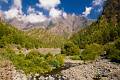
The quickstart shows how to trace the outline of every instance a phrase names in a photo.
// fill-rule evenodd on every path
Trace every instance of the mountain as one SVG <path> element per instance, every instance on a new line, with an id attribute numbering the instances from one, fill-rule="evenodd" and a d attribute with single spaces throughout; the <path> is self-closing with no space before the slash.
<path id="1" fill-rule="evenodd" d="M 86 17 L 81 16 L 71 15 L 67 15 L 67 17 L 65 18 L 61 18 L 53 19 L 52 21 L 52 25 L 54 26 L 48 27 L 50 32 L 52 32 L 56 34 L 62 35 L 63 36 L 64 34 L 65 37 L 69 37 L 73 34 L 71 33 L 76 33 L 78 31 L 82 28 L 83 28 L 88 25 L 88 19 L 84 18 Z"/>
<path id="2" fill-rule="evenodd" d="M 35 23 L 25 22 L 21 20 L 19 20 L 15 18 L 9 20 L 5 19 L 4 20 L 8 23 L 9 23 L 19 29 L 23 30 L 27 30 L 35 28 L 40 28 L 48 30 L 48 31 L 58 35 L 63 36 L 67 38 L 69 37 L 74 33 L 75 33 L 80 30 L 80 29 L 85 27 L 86 26 L 91 24 L 94 20 L 90 20 L 80 15 L 77 16 L 73 14 L 71 14 L 73 15 L 69 14 L 65 17 L 64 17 L 60 16 L 62 17 L 52 18 L 47 20 L 43 22 Z M 2 18 L 4 18 L 3 15 Z"/>
<path id="3" fill-rule="evenodd" d="M 51 33 L 44 29 L 33 29 L 25 31 L 22 31 L 7 23 L 0 21 L 0 48 L 4 47 L 10 44 L 10 45 L 13 44 L 18 45 L 25 48 L 58 48 L 62 47 L 65 41 L 66 40 L 62 37 Z"/>
<path id="4" fill-rule="evenodd" d="M 75 34 L 70 38 L 71 42 L 72 42 L 81 49 L 85 49 L 84 50 L 81 54 L 80 56 L 82 60 L 83 59 L 87 60 L 90 59 L 94 59 L 97 57 L 95 56 L 100 56 L 100 55 L 104 56 L 104 58 L 110 59 L 112 61 L 120 63 L 120 0 L 107 0 L 105 4 L 104 9 L 102 14 L 97 21 L 93 23 L 89 26 L 85 27 L 85 28 L 80 30 L 79 32 Z M 65 47 L 64 47 L 63 51 L 68 50 L 68 48 L 66 48 L 66 45 L 69 45 L 70 43 L 69 44 L 65 44 Z M 104 52 L 100 52 L 99 54 L 99 50 L 102 49 L 102 47 Z M 74 48 L 73 50 L 75 50 Z"/>
<path id="5" fill-rule="evenodd" d="M 89 26 L 81 30 L 71 38 L 75 44 L 76 44 L 82 47 L 86 45 L 86 44 L 95 43 L 104 44 L 114 40 L 118 39 L 119 36 L 120 38 L 120 16 L 119 18 L 120 14 L 120 0 L 107 0 L 105 3 L 104 9 L 102 14 L 97 21 L 93 23 Z"/>

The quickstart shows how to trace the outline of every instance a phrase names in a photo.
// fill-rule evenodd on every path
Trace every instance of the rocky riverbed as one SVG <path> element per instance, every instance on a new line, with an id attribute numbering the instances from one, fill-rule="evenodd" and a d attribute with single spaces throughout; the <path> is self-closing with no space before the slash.
<path id="1" fill-rule="evenodd" d="M 120 64 L 113 63 L 108 61 L 108 60 L 103 59 L 101 60 L 95 61 L 91 63 L 88 63 L 76 66 L 62 71 L 60 72 L 67 78 L 69 79 L 67 80 L 120 80 Z"/>
<path id="2" fill-rule="evenodd" d="M 101 59 L 96 61 L 85 63 L 82 61 L 78 61 L 66 60 L 65 62 L 65 66 L 53 71 L 53 72 L 43 75 L 35 74 L 37 75 L 31 76 L 27 76 L 25 75 L 21 72 L 16 71 L 14 67 L 10 65 L 12 64 L 8 62 L 5 62 L 4 66 L 3 64 L 1 69 L 0 67 L 0 80 L 120 80 L 120 64 L 110 62 L 110 61 L 105 59 Z"/>
<path id="3" fill-rule="evenodd" d="M 104 59 L 100 59 L 100 60 L 92 62 L 86 63 L 85 63 L 81 61 L 77 61 L 67 60 L 66 63 L 66 67 L 62 68 L 60 70 L 56 70 L 54 71 L 58 71 L 54 73 L 56 74 L 52 73 L 54 74 L 49 74 L 46 76 L 34 76 L 34 78 L 29 79 L 32 80 L 120 80 L 120 64 L 110 62 L 109 60 Z"/>

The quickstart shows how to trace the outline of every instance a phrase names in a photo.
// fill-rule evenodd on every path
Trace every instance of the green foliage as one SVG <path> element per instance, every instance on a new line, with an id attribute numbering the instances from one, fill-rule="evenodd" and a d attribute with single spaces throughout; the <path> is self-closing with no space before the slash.
<path id="1" fill-rule="evenodd" d="M 7 46 L 7 44 L 15 44 L 23 46 L 21 47 L 30 48 L 42 48 L 40 47 L 44 48 L 42 47 L 47 48 L 58 48 L 62 47 L 65 41 L 66 40 L 62 37 L 57 35 L 53 35 L 53 34 L 43 29 L 36 29 L 25 31 L 21 31 L 8 24 L 6 24 L 0 23 L 0 46 L 1 48 Z"/>
<path id="2" fill-rule="evenodd" d="M 81 60 L 80 56 L 78 55 L 73 55 L 75 56 L 71 56 L 70 59 L 75 60 Z"/>
<path id="3" fill-rule="evenodd" d="M 58 67 L 63 66 L 64 62 L 64 56 L 59 54 L 60 55 L 56 55 L 54 56 L 50 54 L 47 54 L 46 57 L 47 62 L 52 65 L 53 68 L 60 68 Z"/>
<path id="4" fill-rule="evenodd" d="M 120 43 L 119 45 L 120 39 L 119 39 L 115 41 L 115 43 L 105 45 L 105 50 L 107 54 L 106 53 L 106 57 L 112 61 L 120 63 L 120 47 L 119 49 Z"/>
<path id="5" fill-rule="evenodd" d="M 120 38 L 115 41 L 115 45 L 117 49 L 120 49 Z"/>
<path id="6" fill-rule="evenodd" d="M 66 40 L 65 41 L 64 37 L 57 35 L 56 35 L 52 33 L 48 30 L 42 29 L 30 29 L 32 30 L 27 30 L 29 31 L 25 32 L 28 36 L 34 37 L 40 40 L 38 41 L 41 41 L 41 46 L 47 48 L 59 48 L 63 47 L 64 44 Z"/>
<path id="7" fill-rule="evenodd" d="M 79 55 L 80 51 L 78 46 L 77 46 L 72 42 L 69 41 L 69 43 L 68 41 L 65 45 L 64 43 L 64 46 L 61 51 L 62 54 L 66 54 L 67 56 L 72 55 Z"/>
<path id="8" fill-rule="evenodd" d="M 52 70 L 57 68 L 63 65 L 64 63 L 64 57 L 61 55 L 54 55 L 56 56 L 50 55 L 43 55 L 37 51 L 32 51 L 28 54 L 27 55 L 21 54 L 15 54 L 15 53 L 12 49 L 8 48 L 5 49 L 1 51 L 3 52 L 0 52 L 0 58 L 6 59 L 12 61 L 12 62 L 15 66 L 17 69 L 22 70 L 27 74 L 33 73 L 32 74 L 38 73 L 41 74 L 46 73 L 52 71 Z"/>
<path id="9" fill-rule="evenodd" d="M 120 27 L 119 26 L 115 26 L 111 23 L 108 23 L 104 16 L 101 16 L 103 17 L 99 17 L 101 18 L 96 22 L 89 26 L 81 30 L 77 33 L 74 35 L 73 36 L 71 39 L 73 42 L 81 48 L 85 48 L 85 45 L 88 44 L 94 43 L 101 44 L 105 44 L 111 41 L 113 41 L 117 39 L 119 36 L 120 38 Z"/>
<path id="10" fill-rule="evenodd" d="M 98 56 L 99 54 L 99 50 L 94 47 L 91 46 L 90 45 L 94 43 L 105 45 L 105 51 L 107 52 L 106 57 L 112 60 L 112 61 L 119 62 L 120 62 L 120 38 L 119 40 L 120 36 L 120 16 L 119 18 L 120 14 L 119 11 L 120 11 L 119 9 L 120 5 L 118 4 L 120 4 L 119 0 L 107 0 L 106 3 L 106 5 L 104 7 L 103 13 L 101 17 L 95 22 L 91 25 L 83 29 L 82 29 L 77 33 L 71 37 L 71 41 L 77 45 L 80 47 L 78 48 L 84 48 L 82 49 L 86 48 L 85 49 L 81 54 L 81 58 L 86 60 L 86 59 L 90 60 L 88 59 L 95 59 L 97 54 Z M 89 46 L 85 46 L 88 45 L 89 45 Z M 107 44 L 109 45 L 106 45 Z"/>
<path id="11" fill-rule="evenodd" d="M 22 47 L 31 48 L 36 48 L 41 47 L 41 43 L 38 39 L 28 36 L 23 32 L 19 30 L 18 30 L 12 26 L 8 24 L 4 24 L 0 22 L 0 46 L 1 48 L 7 46 L 7 44 L 17 44 L 18 46 L 18 44 L 22 46 Z"/>
<path id="12" fill-rule="evenodd" d="M 80 56 L 82 60 L 94 60 L 99 57 L 102 53 L 103 51 L 103 47 L 101 45 L 93 43 L 94 44 L 86 45 L 85 49 L 81 54 Z"/>
<path id="13" fill-rule="evenodd" d="M 31 50 L 33 51 L 30 51 L 28 55 L 26 55 L 26 57 L 27 59 L 36 58 L 36 56 L 39 57 L 44 57 L 44 55 L 35 50 Z"/>

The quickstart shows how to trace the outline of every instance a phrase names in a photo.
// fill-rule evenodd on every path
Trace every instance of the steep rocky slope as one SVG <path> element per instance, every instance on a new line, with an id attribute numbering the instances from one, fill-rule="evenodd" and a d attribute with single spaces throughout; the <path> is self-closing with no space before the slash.
<path id="1" fill-rule="evenodd" d="M 64 35 L 65 37 L 69 37 L 72 33 L 76 33 L 77 32 L 82 28 L 83 28 L 89 24 L 91 22 L 87 21 L 89 20 L 85 18 L 85 17 L 73 15 L 67 15 L 66 18 L 60 18 L 56 20 L 55 18 L 52 22 L 53 23 L 53 27 L 52 25 L 50 29 L 49 28 L 50 32 L 56 33 L 60 35 Z"/>

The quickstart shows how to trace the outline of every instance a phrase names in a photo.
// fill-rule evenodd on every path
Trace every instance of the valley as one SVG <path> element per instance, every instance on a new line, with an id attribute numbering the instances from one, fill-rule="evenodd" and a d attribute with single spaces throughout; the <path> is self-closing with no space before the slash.
<path id="1" fill-rule="evenodd" d="M 65 17 L 61 17 L 53 18 L 46 20 L 43 22 L 34 24 L 30 23 L 26 23 L 21 21 L 19 21 L 15 18 L 14 18 L 9 21 L 3 20 L 4 18 L 1 13 L 0 18 L 0 80 L 120 80 L 120 16 L 120 0 L 106 0 L 102 13 L 97 20 L 88 19 L 84 16 L 79 15 L 69 14 Z M 19 16 L 21 15 L 20 13 Z"/>

